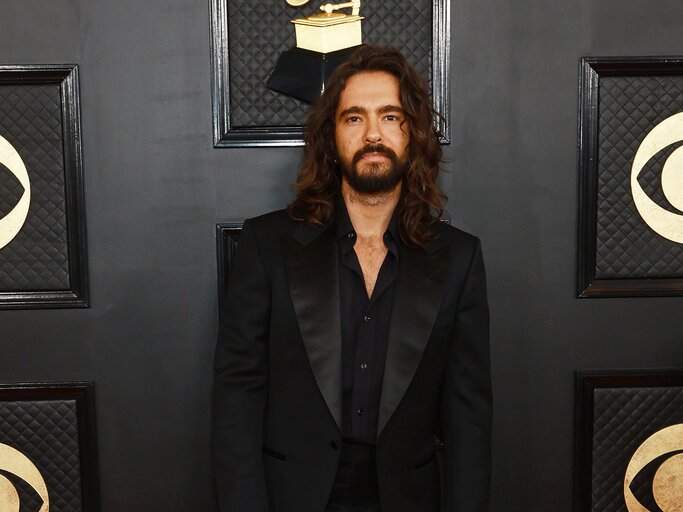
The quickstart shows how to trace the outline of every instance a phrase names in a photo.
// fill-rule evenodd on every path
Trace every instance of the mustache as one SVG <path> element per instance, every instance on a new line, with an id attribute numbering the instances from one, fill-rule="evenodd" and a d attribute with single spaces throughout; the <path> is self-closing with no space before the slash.
<path id="1" fill-rule="evenodd" d="M 375 144 L 369 144 L 357 151 L 354 155 L 352 160 L 352 164 L 356 164 L 363 156 L 369 153 L 378 153 L 383 155 L 393 161 L 397 161 L 397 155 L 392 149 L 387 147 L 380 143 Z"/>

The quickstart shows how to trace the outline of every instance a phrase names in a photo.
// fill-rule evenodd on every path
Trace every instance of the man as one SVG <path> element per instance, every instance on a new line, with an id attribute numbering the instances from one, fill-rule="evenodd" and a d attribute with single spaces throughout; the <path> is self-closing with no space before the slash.
<path id="1" fill-rule="evenodd" d="M 444 198 L 436 183 L 442 153 L 432 124 L 434 117 L 427 86 L 396 49 L 364 44 L 333 73 L 321 98 L 311 107 L 305 135 L 304 160 L 296 182 L 296 198 L 288 209 L 246 221 L 230 277 L 215 358 L 214 421 L 215 469 L 219 507 L 222 512 L 481 512 L 487 507 L 490 466 L 490 429 L 491 411 L 486 286 L 479 240 L 440 221 Z"/>

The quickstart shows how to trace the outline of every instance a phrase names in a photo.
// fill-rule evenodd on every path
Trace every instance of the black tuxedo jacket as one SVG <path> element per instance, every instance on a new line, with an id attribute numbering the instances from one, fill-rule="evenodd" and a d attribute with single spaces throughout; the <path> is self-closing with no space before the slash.
<path id="1" fill-rule="evenodd" d="M 341 342 L 337 252 L 334 228 L 293 221 L 282 210 L 245 222 L 229 280 L 215 356 L 213 435 L 217 492 L 220 512 L 324 512 L 338 466 L 341 441 Z M 380 404 L 376 456 L 382 512 L 480 512 L 486 509 L 490 469 L 491 396 L 488 337 L 488 312 L 483 262 L 478 239 L 440 222 L 436 239 L 421 247 L 399 246 L 399 266 Z"/>

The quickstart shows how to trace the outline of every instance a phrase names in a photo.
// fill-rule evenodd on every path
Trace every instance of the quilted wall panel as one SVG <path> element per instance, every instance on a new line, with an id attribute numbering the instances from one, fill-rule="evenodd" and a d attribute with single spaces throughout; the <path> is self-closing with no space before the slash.
<path id="1" fill-rule="evenodd" d="M 256 126 L 270 127 L 303 125 L 308 106 L 304 103 L 267 89 L 265 83 L 281 52 L 295 46 L 294 26 L 288 21 L 295 18 L 314 14 L 320 3 L 313 1 L 301 8 L 290 7 L 284 2 L 254 2 L 250 0 L 228 0 L 228 21 L 231 123 L 233 128 Z M 389 44 L 400 48 L 417 71 L 431 83 L 432 63 L 432 0 L 418 0 L 411 2 L 396 0 L 383 1 L 375 0 L 363 0 L 360 13 L 366 18 L 362 21 L 363 41 L 369 43 Z"/>
<path id="2" fill-rule="evenodd" d="M 592 488 L 591 511 L 596 512 L 628 512 L 623 495 L 623 485 L 625 473 L 629 462 L 634 452 L 649 436 L 667 426 L 683 423 L 683 387 L 645 387 L 603 388 L 594 390 L 594 403 L 592 465 Z M 652 512 L 660 509 L 650 502 L 652 474 L 641 474 L 634 482 L 639 484 L 634 493 Z M 655 467 L 649 473 L 654 473 Z"/>
<path id="3" fill-rule="evenodd" d="M 48 490 L 50 505 L 50 512 L 83 512 L 82 494 L 77 407 L 76 400 L 67 400 L 23 401 L 0 401 L 0 442 L 14 448 L 29 458 L 42 475 Z M 38 511 L 42 501 L 35 491 L 18 477 L 4 472 L 4 476 L 12 482 L 20 497 L 21 511 Z"/>
<path id="4" fill-rule="evenodd" d="M 0 291 L 32 291 L 68 289 L 70 284 L 65 194 L 63 142 L 60 86 L 56 84 L 12 85 L 0 85 L 0 134 L 11 143 L 20 155 L 27 169 L 31 183 L 31 202 L 27 219 L 21 230 L 9 244 L 0 249 Z M 3 165 L 0 171 L 0 215 L 8 214 L 24 191 Z"/>
<path id="5" fill-rule="evenodd" d="M 631 195 L 630 182 L 631 164 L 638 147 L 649 131 L 661 121 L 683 110 L 683 76 L 619 76 L 599 78 L 598 171 L 597 204 L 596 278 L 665 278 L 678 277 L 683 267 L 683 245 L 663 238 L 647 226 L 637 211 Z M 639 178 L 640 184 L 648 195 L 663 208 L 671 210 L 662 192 L 660 179 L 663 164 L 668 155 L 681 144 L 675 144 L 651 159 Z"/>

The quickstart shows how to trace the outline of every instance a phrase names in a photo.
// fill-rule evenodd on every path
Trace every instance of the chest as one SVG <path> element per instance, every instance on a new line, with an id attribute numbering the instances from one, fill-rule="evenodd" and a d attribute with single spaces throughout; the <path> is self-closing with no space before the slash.
<path id="1" fill-rule="evenodd" d="M 367 294 L 371 297 L 375 287 L 380 269 L 388 251 L 382 238 L 367 238 L 359 237 L 354 248 L 362 273 Z"/>

